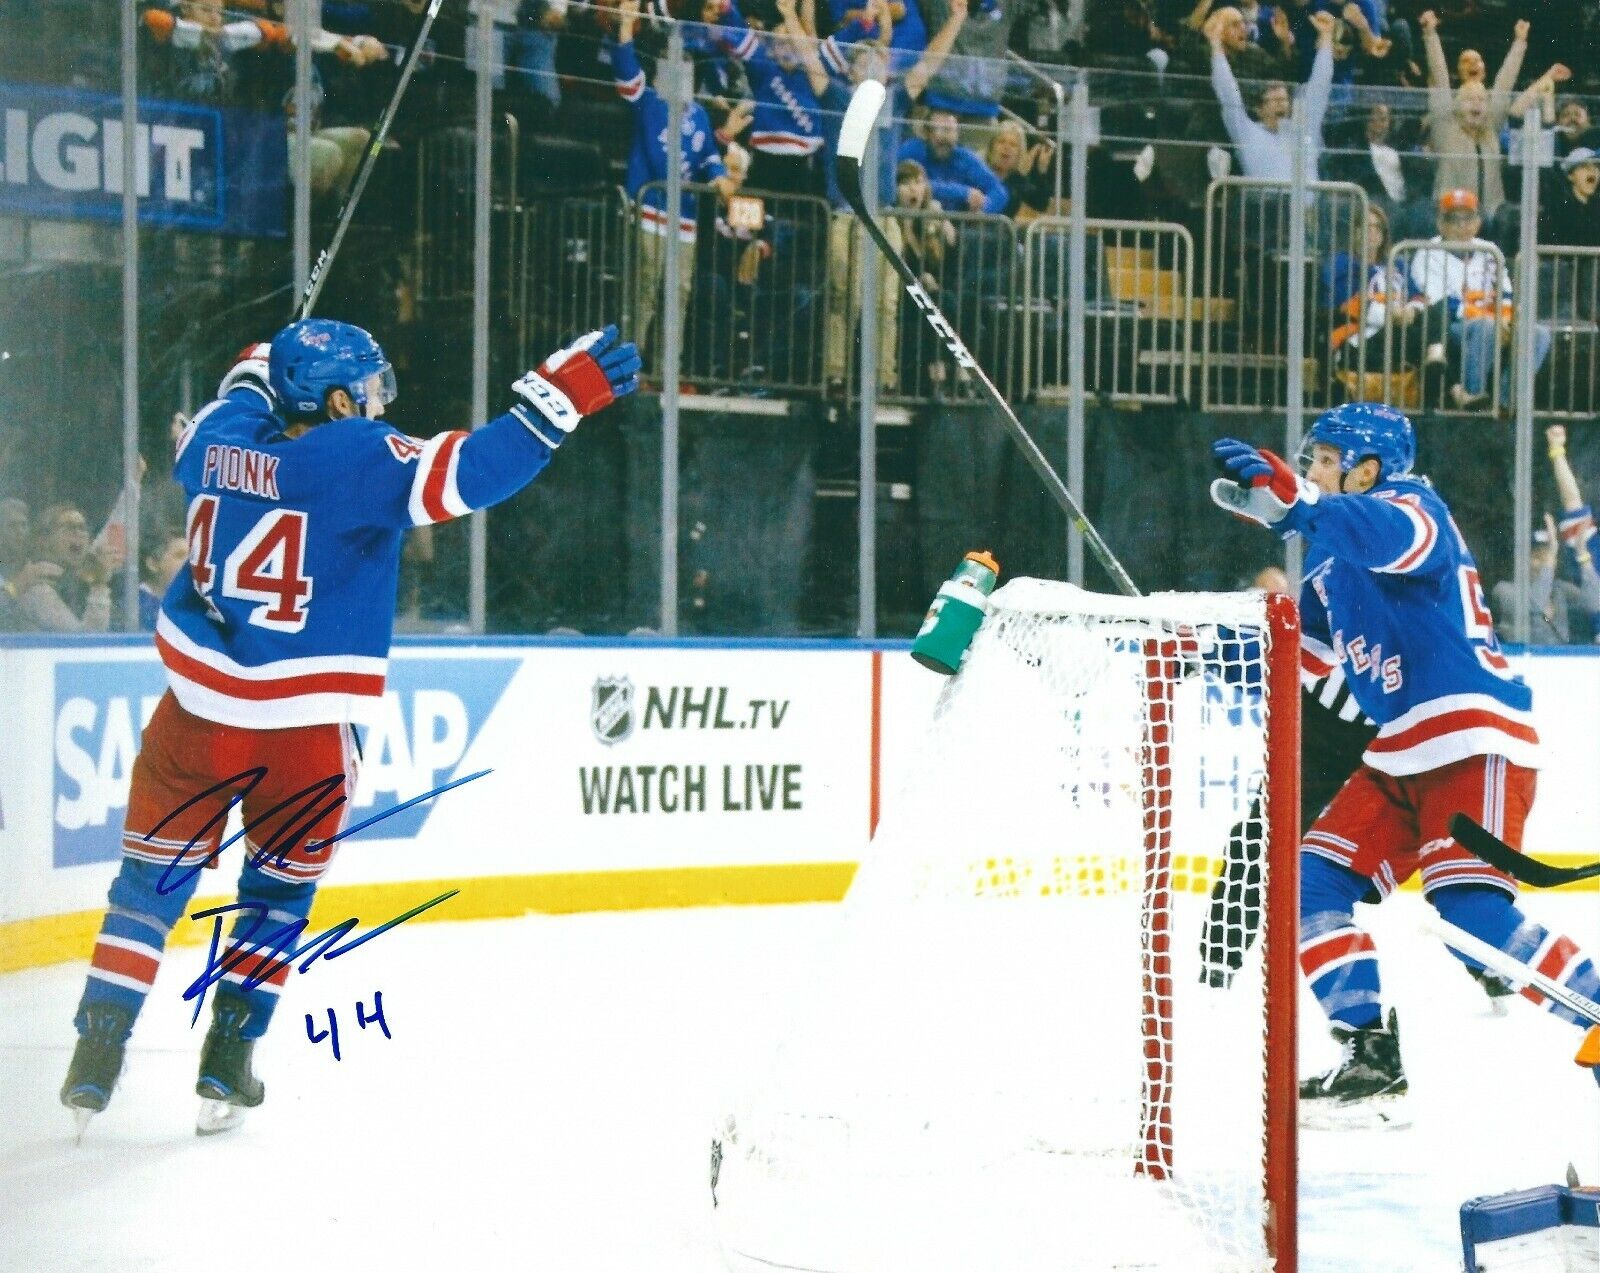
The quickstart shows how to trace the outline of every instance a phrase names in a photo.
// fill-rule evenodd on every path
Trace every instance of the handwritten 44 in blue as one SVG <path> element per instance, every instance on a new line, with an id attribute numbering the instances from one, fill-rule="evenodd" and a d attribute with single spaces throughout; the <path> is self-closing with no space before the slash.
<path id="1" fill-rule="evenodd" d="M 329 1039 L 335 1061 L 342 1060 L 339 1038 L 337 1016 L 333 1009 L 328 1008 L 328 1029 L 318 1033 L 311 1013 L 305 1014 L 306 1030 L 309 1041 L 315 1044 Z M 363 1001 L 357 1000 L 356 1013 L 359 1027 L 364 1030 L 368 1025 L 377 1025 L 387 1039 L 393 1039 L 384 1015 L 381 991 L 375 991 L 373 997 L 373 1009 L 371 1015 L 367 1013 Z"/>

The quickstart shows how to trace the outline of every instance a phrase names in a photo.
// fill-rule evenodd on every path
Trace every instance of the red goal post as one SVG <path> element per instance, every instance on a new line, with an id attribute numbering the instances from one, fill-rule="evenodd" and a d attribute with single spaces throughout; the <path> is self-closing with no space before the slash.
<path id="1" fill-rule="evenodd" d="M 713 1157 L 718 1226 L 730 1265 L 834 1272 L 848 1268 L 1142 1268 L 1292 1273 L 1296 1266 L 1296 1031 L 1299 802 L 1299 626 L 1292 599 L 1255 593 L 1108 597 L 1045 581 L 1017 579 L 998 591 L 960 673 L 945 685 L 915 758 L 907 762 L 844 905 L 837 934 L 790 1014 L 771 1067 L 719 1125 Z M 1224 939 L 1240 969 L 1226 989 L 1206 984 L 1198 947 L 1231 837 L 1260 872 L 1260 929 L 1231 912 Z"/>

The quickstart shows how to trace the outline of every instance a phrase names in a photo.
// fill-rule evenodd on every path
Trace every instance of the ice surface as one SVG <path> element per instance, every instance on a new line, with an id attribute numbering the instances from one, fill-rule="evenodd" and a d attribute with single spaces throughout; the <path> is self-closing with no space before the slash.
<path id="1" fill-rule="evenodd" d="M 711 1127 L 766 1055 L 832 912 L 824 906 L 696 910 L 408 925 L 291 981 L 272 1033 L 257 1052 L 269 1098 L 238 1133 L 200 1141 L 193 1133 L 199 1030 L 190 1031 L 180 991 L 202 964 L 199 949 L 174 951 L 137 1032 L 122 1087 L 79 1147 L 56 1096 L 69 1054 L 83 963 L 0 976 L 0 1269 L 279 1273 L 285 1268 L 528 1270 L 550 1273 L 713 1273 L 723 1267 L 710 1217 L 707 1156 Z M 1426 1273 L 1460 1269 L 1457 1209 L 1467 1196 L 1561 1180 L 1570 1160 L 1586 1181 L 1600 1181 L 1600 1091 L 1569 1061 L 1579 1033 L 1519 1000 L 1499 1019 L 1486 1015 L 1482 994 L 1435 942 L 1412 932 L 1406 916 L 1421 900 L 1403 895 L 1361 915 L 1379 940 L 1387 999 L 1398 1007 L 1416 1122 L 1408 1132 L 1302 1132 L 1302 1267 L 1309 1273 Z M 1600 943 L 1593 895 L 1533 896 L 1526 908 L 1594 950 Z M 1303 995 L 1302 1071 L 1324 1067 L 1334 1056 L 1313 1000 Z M 381 989 L 392 1039 L 357 1027 L 355 1004 Z M 306 1012 L 325 1030 L 330 1007 L 338 1016 L 343 1061 L 306 1037 Z"/>

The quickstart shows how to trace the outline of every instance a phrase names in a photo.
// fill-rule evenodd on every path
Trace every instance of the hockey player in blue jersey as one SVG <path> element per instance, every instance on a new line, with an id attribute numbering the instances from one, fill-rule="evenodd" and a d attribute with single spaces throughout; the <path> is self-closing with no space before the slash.
<path id="1" fill-rule="evenodd" d="M 219 962 L 237 961 L 217 986 L 196 1087 L 203 1100 L 199 1132 L 222 1130 L 264 1097 L 250 1054 L 270 1022 L 290 966 L 269 956 L 295 943 L 272 938 L 303 925 L 345 819 L 357 769 L 351 718 L 383 692 L 404 532 L 505 501 L 538 475 L 580 420 L 637 388 L 638 352 L 611 327 L 583 336 L 516 381 L 511 409 L 477 429 L 415 439 L 381 421 L 397 390 L 393 369 L 376 341 L 360 327 L 310 318 L 282 329 L 268 349 L 253 347 L 177 441 L 174 475 L 187 495 L 188 564 L 165 592 L 154 637 L 170 683 L 145 730 L 132 776 L 122 853 L 75 1021 L 79 1038 L 60 1097 L 84 1125 L 111 1097 L 132 1027 L 154 982 L 170 931 L 194 893 L 201 866 L 215 862 L 229 806 L 240 806 L 247 855 L 237 888 L 241 911 Z"/>
<path id="2" fill-rule="evenodd" d="M 1575 944 L 1521 914 L 1515 882 L 1464 851 L 1449 835 L 1450 817 L 1463 811 L 1516 847 L 1534 797 L 1538 748 L 1529 690 L 1510 670 L 1496 639 L 1475 563 L 1445 504 L 1426 478 L 1413 474 L 1414 436 L 1409 419 L 1387 406 L 1355 402 L 1320 416 L 1308 434 L 1305 477 L 1271 452 L 1225 437 L 1212 445 L 1222 476 L 1212 484 L 1212 498 L 1223 508 L 1307 543 L 1301 601 L 1305 657 L 1329 669 L 1340 667 L 1360 707 L 1379 727 L 1363 761 L 1302 839 L 1300 963 L 1344 1051 L 1336 1068 L 1301 1084 L 1302 1111 L 1311 1125 L 1397 1124 L 1403 1119 L 1394 1101 L 1407 1092 L 1394 1010 L 1383 1016 L 1376 945 L 1354 921 L 1354 903 L 1379 901 L 1420 870 L 1424 895 L 1446 920 L 1590 997 L 1600 995 L 1600 976 Z M 1577 1022 L 1568 1010 L 1552 1003 L 1551 1012 Z"/>

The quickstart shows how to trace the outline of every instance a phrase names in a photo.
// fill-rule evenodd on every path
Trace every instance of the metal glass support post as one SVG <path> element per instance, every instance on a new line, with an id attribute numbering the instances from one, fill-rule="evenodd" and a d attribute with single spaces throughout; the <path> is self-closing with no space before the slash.
<path id="1" fill-rule="evenodd" d="M 1534 371 L 1538 285 L 1537 229 L 1540 167 L 1548 161 L 1542 150 L 1552 144 L 1540 126 L 1540 111 L 1531 108 L 1526 114 L 1520 140 L 1521 184 L 1521 214 L 1518 276 L 1515 281 L 1515 356 L 1513 370 L 1516 390 L 1514 420 L 1514 617 L 1512 628 L 1514 640 L 1524 644 L 1531 638 L 1528 624 L 1531 589 L 1531 560 L 1534 404 Z"/>
<path id="2" fill-rule="evenodd" d="M 1080 71 L 1073 86 L 1068 133 L 1070 145 L 1070 207 L 1068 237 L 1068 397 L 1066 483 L 1079 508 L 1085 507 L 1086 396 L 1085 375 L 1087 154 L 1095 134 L 1088 102 L 1087 76 Z M 1084 540 L 1082 532 L 1069 524 L 1067 547 L 1068 581 L 1082 587 L 1084 580 Z"/>
<path id="3" fill-rule="evenodd" d="M 312 44 L 314 32 L 313 10 L 314 0 L 295 0 L 290 12 L 295 41 L 294 121 L 293 194 L 293 279 L 296 297 L 304 295 L 311 267 L 310 223 L 311 217 L 311 188 Z"/>
<path id="4" fill-rule="evenodd" d="M 1055 103 L 1055 155 L 1054 194 L 1055 206 L 1052 210 L 1052 215 L 1058 215 L 1063 191 L 1062 186 L 1061 157 L 1065 152 L 1066 116 L 1065 93 L 1059 81 L 1013 50 L 1006 50 L 1006 58 L 1031 78 L 1047 86 L 1053 95 Z M 1083 4 L 1079 1 L 1080 11 Z"/>
<path id="5" fill-rule="evenodd" d="M 1306 347 L 1306 296 L 1305 289 L 1308 181 L 1306 119 L 1303 99 L 1295 99 L 1290 122 L 1292 153 L 1288 224 L 1288 275 L 1286 291 L 1286 419 L 1284 455 L 1292 462 L 1299 450 L 1304 430 L 1305 387 L 1304 366 Z M 1303 547 L 1298 536 L 1291 539 L 1286 546 L 1285 567 L 1292 593 L 1298 590 L 1303 563 Z"/>
<path id="6" fill-rule="evenodd" d="M 139 285 L 140 281 L 137 162 L 138 76 L 137 47 L 139 25 L 136 0 L 123 0 L 121 11 L 122 72 L 121 196 L 122 238 L 122 446 L 123 489 L 126 495 L 124 514 L 125 554 L 121 583 L 124 627 L 131 632 L 138 629 L 140 541 L 139 474 Z"/>
<path id="7" fill-rule="evenodd" d="M 490 338 L 489 330 L 493 141 L 493 78 L 496 49 L 492 5 L 479 5 L 476 32 L 478 55 L 475 85 L 475 166 L 471 389 L 471 418 L 475 429 L 487 421 Z M 469 519 L 469 627 L 477 634 L 486 631 L 487 553 L 488 510 Z"/>
<path id="8" fill-rule="evenodd" d="M 679 373 L 682 347 L 682 318 L 679 308 L 681 277 L 680 246 L 678 223 L 682 206 L 682 128 L 689 88 L 681 28 L 674 22 L 669 26 L 664 87 L 668 106 L 667 143 L 672 159 L 667 165 L 665 198 L 668 214 L 663 220 L 664 244 L 663 295 L 659 310 L 662 334 L 661 521 L 660 633 L 675 637 L 678 630 L 679 465 L 680 461 Z"/>
<path id="9" fill-rule="evenodd" d="M 859 245 L 861 291 L 859 333 L 858 592 L 858 637 L 869 638 L 876 635 L 877 412 L 879 387 L 879 330 L 881 271 L 880 257 L 859 226 L 852 225 L 853 245 Z M 879 151 L 885 119 L 881 116 L 863 155 L 863 196 L 868 211 L 877 216 L 880 188 Z"/>

